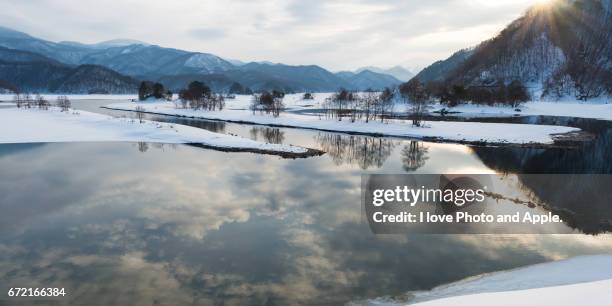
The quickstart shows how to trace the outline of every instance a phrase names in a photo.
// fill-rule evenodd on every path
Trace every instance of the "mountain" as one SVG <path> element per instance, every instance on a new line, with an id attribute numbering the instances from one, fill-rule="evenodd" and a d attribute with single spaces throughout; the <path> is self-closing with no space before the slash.
<path id="1" fill-rule="evenodd" d="M 67 64 L 78 64 L 80 60 L 91 51 L 91 49 L 84 47 L 74 45 L 62 44 L 52 42 L 36 38 L 24 33 L 3 27 L 0 27 L 0 47 L 26 51 L 37 53 Z"/>
<path id="2" fill-rule="evenodd" d="M 251 73 L 247 78 L 241 76 L 234 73 L 225 74 L 235 79 L 238 79 L 240 83 L 250 87 L 255 90 L 266 87 L 275 87 L 291 89 L 291 91 L 333 91 L 340 87 L 347 87 L 350 85 L 332 73 L 316 65 L 298 66 L 293 66 L 281 64 L 255 63 L 253 62 L 239 67 L 239 71 Z"/>
<path id="3" fill-rule="evenodd" d="M 376 73 L 389 75 L 401 81 L 405 82 L 411 79 L 414 75 L 413 73 L 406 69 L 400 66 L 396 66 L 386 69 L 381 68 L 372 66 L 365 67 L 361 67 L 354 72 L 359 73 L 365 70 L 368 70 Z"/>
<path id="4" fill-rule="evenodd" d="M 161 81 L 168 87 L 174 89 L 184 88 L 190 81 L 197 80 L 205 82 L 215 90 L 226 90 L 235 82 L 256 91 L 276 89 L 292 92 L 305 91 L 334 91 L 340 88 L 345 88 L 355 90 L 378 89 L 399 84 L 398 80 L 388 75 L 367 70 L 355 74 L 349 78 L 345 78 L 340 74 L 336 75 L 316 65 L 303 65 L 295 66 L 266 62 L 257 62 L 245 63 L 233 60 L 235 64 L 213 54 L 189 51 L 152 45 L 132 40 L 113 40 L 95 44 L 85 44 L 65 41 L 57 43 L 36 38 L 24 33 L 6 28 L 0 28 L 0 47 L 28 52 L 29 56 L 37 54 L 46 58 L 45 65 L 49 70 L 51 60 L 55 61 L 53 67 L 88 65 L 102 66 L 117 72 L 113 77 L 119 79 L 123 74 L 139 80 L 150 80 Z M 77 88 L 73 86 L 66 86 L 61 89 Z M 15 64 L 11 57 L 6 60 Z M 7 57 L 18 55 L 6 53 Z M 29 77 L 37 78 L 29 73 Z M 18 56 L 25 56 L 24 52 Z M 400 71 L 394 67 L 394 71 Z"/>
<path id="5" fill-rule="evenodd" d="M 0 46 L 0 82 L 4 88 L 18 89 L 23 92 L 46 92 L 69 93 L 135 93 L 138 85 L 136 80 L 118 73 L 105 67 L 93 65 L 82 65 L 76 66 L 68 65 L 35 53 L 4 48 Z"/>
<path id="6" fill-rule="evenodd" d="M 62 41 L 57 44 L 60 44 L 77 47 L 85 48 L 102 49 L 114 47 L 122 47 L 132 45 L 143 45 L 147 46 L 151 44 L 149 44 L 141 41 L 129 39 L 115 39 L 92 44 L 84 44 L 79 42 L 69 41 Z"/>
<path id="7" fill-rule="evenodd" d="M 234 69 L 206 75 L 188 74 L 162 77 L 158 80 L 170 88 L 184 88 L 191 80 L 198 80 L 204 82 L 214 90 L 221 91 L 226 90 L 235 82 L 256 91 L 277 89 L 287 92 L 320 91 L 334 91 L 341 87 L 349 88 L 350 84 L 328 71 L 318 66 L 313 65 L 307 66 L 294 66 L 279 64 L 273 64 L 250 62 Z"/>
<path id="8" fill-rule="evenodd" d="M 336 73 L 336 77 L 337 76 L 345 81 L 349 84 L 347 88 L 360 90 L 373 89 L 381 89 L 387 87 L 392 87 L 400 84 L 403 82 L 390 75 L 375 72 L 368 70 L 363 70 L 358 73 L 348 72 L 345 71 Z"/>
<path id="9" fill-rule="evenodd" d="M 170 74 L 203 73 L 210 73 L 235 68 L 232 64 L 212 54 L 180 50 L 152 45 L 132 40 L 112 40 L 90 45 L 74 42 L 64 42 L 56 43 L 36 38 L 24 33 L 6 28 L 0 27 L 0 46 L 13 49 L 35 52 L 64 63 L 73 65 L 84 64 L 92 64 L 104 66 L 130 76 L 160 76 Z"/>
<path id="10" fill-rule="evenodd" d="M 491 85 L 501 81 L 508 83 L 514 80 L 520 80 L 529 87 L 535 95 L 552 97 L 571 96 L 584 100 L 612 93 L 612 45 L 611 0 L 557 0 L 531 7 L 524 15 L 510 24 L 495 37 L 481 43 L 468 54 L 457 54 L 445 61 L 439 62 L 427 68 L 418 75 L 422 80 L 437 79 L 474 86 Z M 437 73 L 435 66 L 444 68 L 442 73 Z"/>
<path id="11" fill-rule="evenodd" d="M 192 52 L 169 48 L 165 48 L 154 45 L 127 45 L 129 46 L 113 47 L 94 51 L 83 57 L 79 62 L 85 64 L 95 64 L 104 66 L 125 74 L 133 76 L 140 76 L 148 78 L 154 78 L 166 75 L 174 75 L 200 73 L 205 74 L 232 69 L 235 67 L 232 64 L 215 55 L 204 53 Z"/>
<path id="12" fill-rule="evenodd" d="M 420 71 L 415 77 L 419 79 L 422 82 L 437 81 L 441 81 L 445 79 L 449 73 L 465 62 L 473 53 L 473 49 L 464 49 L 459 51 L 458 51 L 445 60 L 437 61 Z"/>

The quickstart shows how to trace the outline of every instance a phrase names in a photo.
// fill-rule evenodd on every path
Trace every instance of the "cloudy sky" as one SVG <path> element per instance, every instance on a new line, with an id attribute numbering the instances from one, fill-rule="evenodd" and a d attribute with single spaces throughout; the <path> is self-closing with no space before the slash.
<path id="1" fill-rule="evenodd" d="M 471 46 L 493 35 L 535 3 L 545 0 L 340 0 L 333 1 L 315 0 L 185 0 L 177 1 L 155 0 L 108 0 L 100 1 L 78 0 L 1 0 L 0 5 L 0 25 L 29 33 L 34 36 L 54 41 L 70 40 L 90 43 L 119 38 L 128 38 L 168 47 L 212 53 L 226 58 L 253 61 L 265 60 L 290 64 L 317 64 L 334 71 L 372 65 L 384 67 L 401 65 L 412 68 L 421 68 L 436 60 L 445 58 L 459 49 Z"/>

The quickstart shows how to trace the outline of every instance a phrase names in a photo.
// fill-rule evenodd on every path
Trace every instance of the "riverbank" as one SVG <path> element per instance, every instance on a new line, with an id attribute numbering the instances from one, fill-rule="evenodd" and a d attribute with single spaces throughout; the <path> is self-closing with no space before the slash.
<path id="1" fill-rule="evenodd" d="M 53 142 L 98 142 L 115 141 L 165 143 L 178 143 L 191 144 L 202 147 L 233 152 L 248 152 L 277 155 L 288 158 L 297 158 L 323 154 L 320 151 L 291 145 L 274 144 L 255 141 L 237 136 L 215 133 L 206 130 L 183 125 L 163 123 L 145 120 L 141 122 L 137 119 L 119 118 L 83 111 L 70 110 L 63 112 L 53 107 L 48 110 L 18 108 L 0 108 L 0 143 L 30 143 Z"/>
<path id="2" fill-rule="evenodd" d="M 375 136 L 385 136 L 398 137 L 431 141 L 444 141 L 483 145 L 499 145 L 508 144 L 531 145 L 547 145 L 554 144 L 554 135 L 561 135 L 581 131 L 577 128 L 543 125 L 493 123 L 428 121 L 421 127 L 413 126 L 409 121 L 397 120 L 390 120 L 384 123 L 373 121 L 366 123 L 362 121 L 351 122 L 347 119 L 340 121 L 328 118 L 287 113 L 283 113 L 278 117 L 257 113 L 244 109 L 225 109 L 221 111 L 207 111 L 177 108 L 173 102 L 148 102 L 142 103 L 124 102 L 107 105 L 105 108 L 117 110 L 135 111 L 139 105 L 146 113 L 232 122 L 280 127 L 302 128 L 333 132 L 337 132 Z"/>

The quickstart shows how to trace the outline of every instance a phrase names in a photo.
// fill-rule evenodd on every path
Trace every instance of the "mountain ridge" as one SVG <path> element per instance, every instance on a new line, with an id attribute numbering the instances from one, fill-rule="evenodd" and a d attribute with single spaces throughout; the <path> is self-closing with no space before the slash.
<path id="1" fill-rule="evenodd" d="M 417 74 L 416 78 L 422 81 L 438 81 L 469 86 L 490 86 L 502 82 L 507 84 L 514 80 L 520 81 L 528 87 L 535 98 L 557 98 L 569 96 L 584 100 L 612 94 L 612 31 L 610 5 L 610 0 L 555 0 L 549 3 L 534 6 L 527 10 L 525 14 L 511 23 L 496 36 L 482 42 L 474 48 L 461 50 L 445 60 L 434 63 Z"/>
<path id="2" fill-rule="evenodd" d="M 89 45 L 76 42 L 61 42 L 57 43 L 36 38 L 27 34 L 6 28 L 0 31 L 0 46 L 13 49 L 37 53 L 62 63 L 75 66 L 89 64 L 103 66 L 125 75 L 142 80 L 164 81 L 177 86 L 184 83 L 186 76 L 215 80 L 215 84 L 225 90 L 235 82 L 239 83 L 254 90 L 282 89 L 288 91 L 332 91 L 342 88 L 362 90 L 369 88 L 380 89 L 397 83 L 386 74 L 368 75 L 372 84 L 365 84 L 363 78 L 346 81 L 318 65 L 299 65 L 295 66 L 262 62 L 246 63 L 232 60 L 236 65 L 214 54 L 188 51 L 143 43 L 136 41 L 110 41 Z"/>

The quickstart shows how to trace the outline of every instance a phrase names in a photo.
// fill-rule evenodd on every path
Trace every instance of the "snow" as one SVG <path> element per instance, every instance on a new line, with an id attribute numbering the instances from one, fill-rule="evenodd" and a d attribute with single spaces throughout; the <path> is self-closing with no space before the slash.
<path id="1" fill-rule="evenodd" d="M 506 117 L 518 115 L 522 116 L 533 115 L 560 116 L 597 119 L 606 120 L 612 120 L 612 104 L 600 103 L 571 101 L 555 102 L 536 101 L 526 103 L 518 107 L 521 111 L 519 112 L 515 111 L 515 108 L 500 106 L 492 106 L 469 104 L 465 104 L 446 109 L 451 112 L 460 112 L 460 114 L 450 114 L 454 116 L 479 117 Z M 440 110 L 444 107 L 440 105 L 436 105 L 432 111 Z"/>
<path id="2" fill-rule="evenodd" d="M 387 123 L 359 121 L 352 123 L 347 119 L 340 121 L 323 117 L 302 115 L 288 112 L 283 113 L 278 117 L 253 112 L 245 108 L 231 108 L 231 104 L 222 111 L 207 111 L 177 108 L 173 102 L 136 103 L 128 102 L 109 104 L 106 108 L 134 111 L 136 107 L 141 106 L 147 112 L 159 114 L 181 116 L 244 123 L 302 128 L 372 135 L 376 135 L 422 139 L 422 138 L 454 141 L 523 144 L 531 143 L 544 144 L 554 143 L 551 134 L 558 134 L 579 131 L 579 129 L 567 127 L 542 125 L 495 123 L 427 121 L 425 127 L 415 127 L 409 121 L 393 120 Z M 300 102 L 288 99 L 288 107 L 303 108 L 304 101 Z"/>
<path id="3" fill-rule="evenodd" d="M 294 153 L 301 154 L 307 152 L 306 148 L 288 145 L 274 144 L 265 143 L 230 135 L 215 133 L 202 129 L 183 125 L 163 123 L 152 121 L 145 121 L 141 124 L 137 119 L 121 118 L 115 118 L 110 116 L 82 111 L 71 110 L 67 112 L 62 112 L 55 107 L 48 110 L 8 108 L 0 108 L 0 143 L 68 142 L 115 141 L 165 143 L 194 143 L 222 149 L 237 149 L 259 151 L 265 151 L 269 153 Z"/>
<path id="4" fill-rule="evenodd" d="M 52 102 L 56 100 L 58 96 L 67 96 L 71 100 L 125 100 L 129 101 L 133 99 L 138 99 L 138 94 L 123 94 L 125 95 L 117 94 L 68 94 L 70 95 L 62 94 L 47 94 L 41 94 L 45 99 Z M 14 94 L 0 94 L 0 101 L 13 101 Z"/>
<path id="5" fill-rule="evenodd" d="M 592 305 L 593 306 L 608 305 L 612 299 L 612 293 L 609 288 L 612 288 L 612 280 L 601 281 L 546 288 L 523 290 L 515 292 L 505 292 L 487 293 L 456 297 L 415 304 L 421 306 L 471 305 L 472 306 L 484 305 L 511 306 L 520 305 L 527 306 L 531 305 L 536 306 L 544 305 L 567 306 L 583 305 L 584 306 Z"/>
<path id="6" fill-rule="evenodd" d="M 606 305 L 612 298 L 612 268 L 612 255 L 593 255 L 576 257 L 569 259 L 530 266 L 512 270 L 486 274 L 435 288 L 430 291 L 414 292 L 411 300 L 407 302 L 395 302 L 388 299 L 375 299 L 363 302 L 350 303 L 354 305 L 362 304 L 373 305 L 417 305 L 422 306 L 457 305 Z"/>

